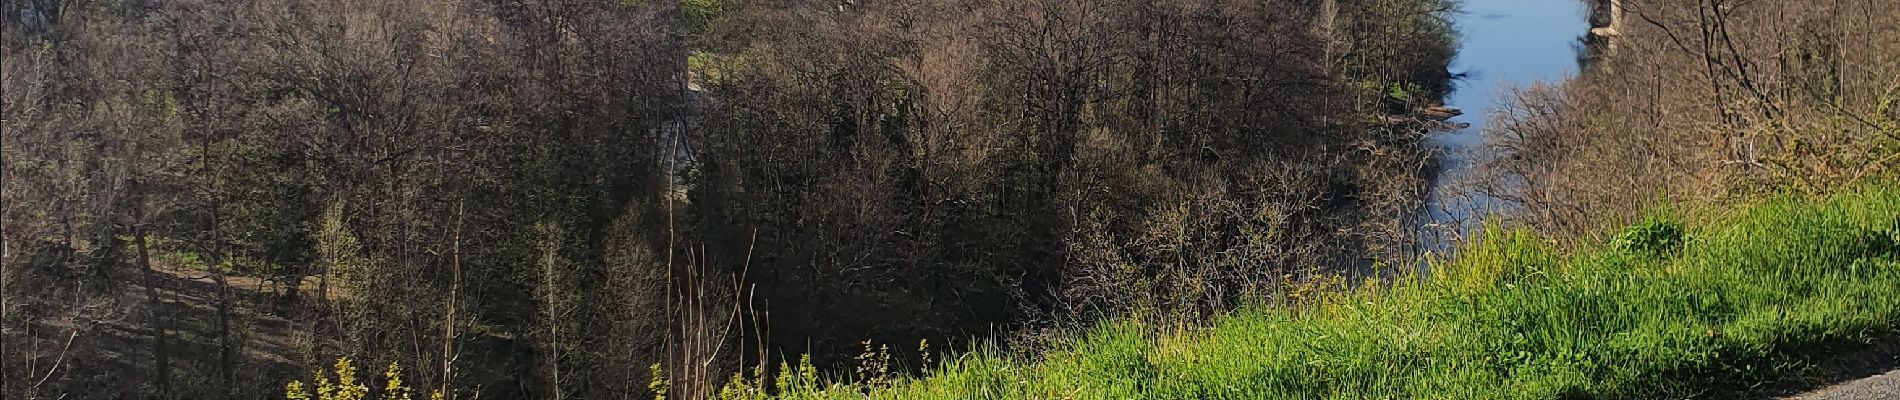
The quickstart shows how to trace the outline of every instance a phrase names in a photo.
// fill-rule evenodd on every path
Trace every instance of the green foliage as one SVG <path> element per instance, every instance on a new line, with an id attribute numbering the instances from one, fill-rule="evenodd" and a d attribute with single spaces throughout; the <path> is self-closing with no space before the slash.
<path id="1" fill-rule="evenodd" d="M 1683 228 L 1679 222 L 1662 219 L 1651 218 L 1628 228 L 1611 238 L 1610 248 L 1633 253 L 1656 254 L 1671 252 L 1679 248 L 1686 239 Z"/>
<path id="2" fill-rule="evenodd" d="M 657 362 L 649 366 L 650 379 L 647 386 L 648 390 L 654 395 L 653 400 L 666 400 L 666 395 L 670 390 L 671 385 L 666 376 L 665 371 L 661 363 Z"/>
<path id="3" fill-rule="evenodd" d="M 403 385 L 399 364 L 392 362 L 384 374 L 385 381 L 384 392 L 382 398 L 384 400 L 410 400 L 411 389 Z"/>
<path id="4" fill-rule="evenodd" d="M 1875 118 L 1878 120 L 1884 120 L 1881 125 L 1884 130 L 1891 132 L 1900 132 L 1900 84 L 1898 84 L 1887 90 L 1887 94 L 1879 100 L 1876 109 Z"/>
<path id="5" fill-rule="evenodd" d="M 801 392 L 808 392 L 818 390 L 820 383 L 816 368 L 812 363 L 810 355 L 801 355 L 797 365 L 793 366 L 787 363 L 781 363 L 778 377 L 774 382 L 781 393 L 790 392 L 794 393 Z"/>
<path id="6" fill-rule="evenodd" d="M 734 374 L 727 383 L 719 389 L 716 396 L 718 400 L 762 400 L 770 398 L 766 387 L 762 384 L 761 371 L 757 369 L 749 369 L 746 373 Z"/>
<path id="7" fill-rule="evenodd" d="M 867 340 L 862 342 L 863 350 L 855 357 L 856 365 L 856 375 L 858 383 L 871 386 L 877 386 L 885 384 L 891 379 L 892 367 L 891 353 L 887 344 L 874 347 L 872 341 Z"/>
<path id="8" fill-rule="evenodd" d="M 680 0 L 680 9 L 688 28 L 694 32 L 706 32 L 711 28 L 715 20 L 724 14 L 725 0 Z"/>
<path id="9" fill-rule="evenodd" d="M 320 369 L 312 374 L 314 385 L 308 387 L 301 381 L 290 381 L 285 388 L 285 398 L 289 400 L 364 400 L 370 398 L 371 392 L 370 387 L 363 383 L 357 381 L 357 371 L 350 359 L 345 357 L 338 359 L 330 370 Z M 403 382 L 400 366 L 392 362 L 383 374 L 384 382 L 379 400 L 410 400 L 413 390 Z M 440 400 L 444 394 L 432 391 L 431 400 Z M 310 390 L 315 390 L 314 397 Z M 331 376 L 336 377 L 333 382 Z"/>
<path id="10" fill-rule="evenodd" d="M 1340 0 L 1338 18 L 1346 24 L 1338 39 L 1352 44 L 1345 60 L 1349 75 L 1370 81 L 1427 85 L 1436 90 L 1447 84 L 1446 67 L 1454 50 L 1447 45 L 1456 42 L 1457 32 L 1450 20 L 1459 3 L 1454 0 Z"/>
<path id="11" fill-rule="evenodd" d="M 1531 231 L 1520 229 L 1505 229 L 1495 224 L 1486 224 L 1481 234 L 1482 238 L 1459 252 L 1459 258 L 1454 262 L 1433 264 L 1431 270 L 1435 283 L 1461 294 L 1477 294 L 1513 286 L 1526 279 L 1545 276 L 1557 270 L 1561 261 L 1550 246 Z"/>
<path id="12" fill-rule="evenodd" d="M 1405 103 L 1413 103 L 1417 97 L 1423 90 L 1420 86 L 1414 83 L 1394 83 L 1389 85 L 1386 91 L 1386 96 L 1392 100 Z"/>
<path id="13" fill-rule="evenodd" d="M 363 272 L 364 265 L 359 253 L 362 247 L 356 235 L 351 232 L 345 220 L 345 204 L 341 201 L 330 201 L 319 215 L 311 235 L 311 240 L 316 250 L 318 262 L 326 264 L 333 273 L 346 280 Z"/>
<path id="14" fill-rule="evenodd" d="M 1884 184 L 1818 201 L 1786 197 L 1737 210 L 1702 213 L 1699 219 L 1646 221 L 1616 236 L 1621 248 L 1563 255 L 1529 233 L 1493 230 L 1458 260 L 1437 264 L 1430 280 L 1404 280 L 1294 307 L 1244 309 L 1226 316 L 1204 329 L 1162 330 L 1131 321 L 1109 322 L 1027 364 L 981 349 L 931 370 L 928 377 L 901 379 L 881 385 L 800 383 L 779 386 L 780 398 L 971 399 L 1067 398 L 1096 399 L 1426 398 L 1431 399 L 1670 398 L 1739 396 L 1766 385 L 1811 378 L 1817 364 L 1864 344 L 1900 336 L 1900 299 L 1891 295 L 1900 284 L 1900 249 L 1893 245 L 1900 232 L 1900 186 Z M 1628 257 L 1630 248 L 1677 248 L 1674 258 Z M 780 382 L 796 382 L 784 371 L 805 369 L 781 368 Z M 1460 274 L 1484 274 L 1467 280 Z"/>
<path id="15" fill-rule="evenodd" d="M 332 369 L 328 371 L 320 369 L 313 374 L 315 397 L 311 396 L 304 386 L 301 381 L 293 381 L 286 385 L 286 398 L 293 400 L 361 400 L 367 397 L 369 390 L 367 386 L 360 384 L 356 381 L 356 369 L 350 359 L 346 357 L 337 360 Z M 327 373 L 333 372 L 336 380 L 332 381 Z"/>

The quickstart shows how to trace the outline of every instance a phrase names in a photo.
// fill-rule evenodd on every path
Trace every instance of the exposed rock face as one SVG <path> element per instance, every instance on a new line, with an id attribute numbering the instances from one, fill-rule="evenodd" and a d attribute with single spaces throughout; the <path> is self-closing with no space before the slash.
<path id="1" fill-rule="evenodd" d="M 1592 0 L 1591 4 L 1592 8 L 1590 21 L 1592 29 L 1588 32 L 1592 37 L 1607 38 L 1619 34 L 1623 16 L 1623 0 Z"/>
<path id="2" fill-rule="evenodd" d="M 1589 21 L 1591 26 L 1585 38 L 1586 43 L 1591 47 L 1589 58 L 1599 57 L 1615 50 L 1615 37 L 1621 35 L 1621 28 L 1624 17 L 1623 0 L 1589 0 L 1591 9 Z"/>

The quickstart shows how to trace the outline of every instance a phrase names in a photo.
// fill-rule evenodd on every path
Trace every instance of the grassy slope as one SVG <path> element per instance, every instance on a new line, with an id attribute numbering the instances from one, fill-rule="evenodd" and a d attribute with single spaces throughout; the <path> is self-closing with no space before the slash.
<path id="1" fill-rule="evenodd" d="M 1900 315 L 1900 186 L 1888 185 L 1815 201 L 1784 199 L 1701 217 L 1687 227 L 1685 244 L 1670 247 L 1668 229 L 1635 230 L 1601 249 L 1564 256 L 1527 232 L 1494 234 L 1454 262 L 1435 267 L 1439 277 L 1335 296 L 1301 309 L 1265 308 L 1237 312 L 1204 329 L 1157 335 L 1135 323 L 1114 323 L 1095 329 L 1067 348 L 1046 354 L 1040 362 L 1025 364 L 980 352 L 964 356 L 924 378 L 903 380 L 875 388 L 813 385 L 814 378 L 793 378 L 785 398 L 835 398 L 958 399 L 1443 398 L 1656 398 L 1723 397 L 1745 394 L 1760 386 L 1813 376 L 1815 363 L 1838 352 L 1896 336 Z"/>

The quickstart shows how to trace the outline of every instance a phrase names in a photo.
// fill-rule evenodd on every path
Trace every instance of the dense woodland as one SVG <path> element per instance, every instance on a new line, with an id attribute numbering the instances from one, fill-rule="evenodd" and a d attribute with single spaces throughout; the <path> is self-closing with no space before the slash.
<path id="1" fill-rule="evenodd" d="M 1429 158 L 1418 142 L 1435 123 L 1412 116 L 1449 88 L 1450 3 L 1440 0 L 950 0 L 764 1 L 742 0 L 314 0 L 206 1 L 4 0 L 0 63 L 0 392 L 4 398 L 261 398 L 345 355 L 372 370 L 399 363 L 410 384 L 458 398 L 651 398 L 656 390 L 691 399 L 738 370 L 806 356 L 842 372 L 861 353 L 882 353 L 879 374 L 911 369 L 981 340 L 1032 350 L 1047 336 L 1109 315 L 1188 323 L 1243 303 L 1280 297 L 1285 283 L 1371 275 L 1406 262 Z"/>

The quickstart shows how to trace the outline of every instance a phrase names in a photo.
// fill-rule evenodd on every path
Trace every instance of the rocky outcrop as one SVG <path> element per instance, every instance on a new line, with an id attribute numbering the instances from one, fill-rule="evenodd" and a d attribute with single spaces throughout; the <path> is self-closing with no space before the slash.
<path id="1" fill-rule="evenodd" d="M 1622 20 L 1624 15 L 1623 0 L 1591 0 L 1591 14 L 1589 35 L 1593 39 L 1607 40 L 1621 33 Z"/>
<path id="2" fill-rule="evenodd" d="M 1623 25 L 1625 15 L 1624 0 L 1586 0 L 1590 8 L 1589 21 L 1590 28 L 1584 38 L 1586 51 L 1579 56 L 1579 63 L 1585 66 L 1594 65 L 1596 60 L 1615 52 L 1618 37 L 1624 34 Z"/>

